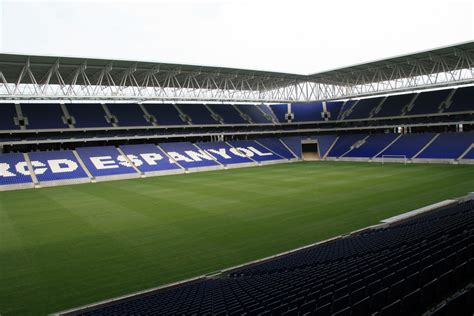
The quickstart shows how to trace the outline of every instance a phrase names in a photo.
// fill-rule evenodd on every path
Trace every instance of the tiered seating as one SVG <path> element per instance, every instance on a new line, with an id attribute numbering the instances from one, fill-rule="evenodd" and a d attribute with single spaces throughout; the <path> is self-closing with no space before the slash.
<path id="1" fill-rule="evenodd" d="M 23 154 L 17 153 L 10 153 L 8 154 L 0 154 L 0 185 L 7 185 L 28 183 L 32 183 L 32 179 L 26 163 L 24 159 Z"/>
<path id="2" fill-rule="evenodd" d="M 413 98 L 415 94 L 404 94 L 400 95 L 396 95 L 387 97 L 378 113 L 374 113 L 374 118 L 386 117 L 401 116 L 405 107 L 410 103 Z"/>
<path id="3" fill-rule="evenodd" d="M 42 103 L 38 104 L 29 103 L 21 104 L 22 112 L 23 116 L 28 118 L 28 129 L 47 129 L 64 128 L 68 128 L 68 125 L 63 122 L 63 118 L 64 114 L 59 104 L 46 104 Z"/>
<path id="4" fill-rule="evenodd" d="M 462 158 L 464 159 L 474 159 L 474 147 L 472 148 L 471 148 L 467 154 Z"/>
<path id="5" fill-rule="evenodd" d="M 208 106 L 217 114 L 223 119 L 225 124 L 248 124 L 248 122 L 242 118 L 240 114 L 232 105 L 228 104 L 209 104 Z"/>
<path id="6" fill-rule="evenodd" d="M 229 141 L 228 143 L 235 148 L 240 151 L 253 160 L 260 162 L 271 161 L 276 161 L 281 160 L 284 158 L 267 149 L 254 141 L 250 140 L 242 140 L 238 141 Z"/>
<path id="7" fill-rule="evenodd" d="M 278 121 L 279 122 L 283 123 L 287 123 L 289 121 L 286 119 L 286 115 L 288 112 L 288 104 L 284 103 L 286 104 L 271 104 L 270 107 L 276 117 Z"/>
<path id="8" fill-rule="evenodd" d="M 358 157 L 371 158 L 375 156 L 386 147 L 400 135 L 394 134 L 375 134 L 369 136 L 366 140 L 361 146 L 350 151 L 345 157 Z"/>
<path id="9" fill-rule="evenodd" d="M 310 136 L 295 136 L 283 137 L 282 139 L 287 146 L 299 157 L 302 158 L 301 147 L 301 140 L 308 139 L 317 140 L 319 147 L 320 153 L 319 151 L 320 157 L 324 156 L 337 137 L 334 135 L 314 135 Z"/>
<path id="10" fill-rule="evenodd" d="M 344 102 L 342 101 L 335 101 L 331 102 L 326 102 L 326 109 L 330 114 L 330 120 L 337 120 L 339 116 L 342 106 Z"/>
<path id="11" fill-rule="evenodd" d="M 336 143 L 330 152 L 329 151 L 328 157 L 339 157 L 343 155 L 350 150 L 353 145 L 362 140 L 368 135 L 364 134 L 348 134 L 346 135 L 341 135 Z"/>
<path id="12" fill-rule="evenodd" d="M 243 151 L 239 149 L 234 148 L 224 142 L 220 142 L 204 143 L 205 142 L 197 144 L 199 148 L 203 149 L 211 155 L 217 159 L 221 164 L 226 165 L 245 163 L 250 163 L 254 161 L 248 157 L 252 155 L 247 151 Z"/>
<path id="13" fill-rule="evenodd" d="M 113 175 L 136 174 L 135 169 L 131 165 L 118 151 L 114 146 L 106 146 L 102 147 L 83 147 L 76 150 L 87 168 L 94 177 L 109 176 Z"/>
<path id="14" fill-rule="evenodd" d="M 411 158 L 419 152 L 435 135 L 434 133 L 424 133 L 420 134 L 405 134 L 394 143 L 377 157 L 381 157 L 384 155 L 404 155 L 407 159 Z"/>
<path id="15" fill-rule="evenodd" d="M 187 169 L 192 168 L 210 167 L 214 167 L 219 165 L 212 156 L 207 153 L 189 142 L 179 142 L 175 143 L 165 143 L 159 144 L 160 147 L 178 163 L 178 164 Z"/>
<path id="16" fill-rule="evenodd" d="M 212 117 L 212 113 L 202 104 L 180 104 L 176 106 L 178 106 L 181 110 L 184 113 L 190 117 L 192 124 L 198 125 L 211 124 L 221 124 Z"/>
<path id="17" fill-rule="evenodd" d="M 287 137 L 282 137 L 281 139 L 286 145 L 296 156 L 301 158 L 302 154 L 301 151 L 301 141 L 303 138 L 307 138 L 309 137 L 299 136 L 289 136 Z"/>
<path id="18" fill-rule="evenodd" d="M 332 117 L 333 120 L 343 120 L 344 117 L 349 109 L 351 109 L 358 100 L 350 99 L 352 100 L 347 100 L 347 101 L 342 103 L 340 108 L 339 115 L 336 117 Z"/>
<path id="19" fill-rule="evenodd" d="M 243 113 L 249 116 L 253 123 L 272 123 L 271 120 L 267 119 L 260 109 L 258 109 L 256 105 L 250 104 L 237 104 L 236 107 Z"/>
<path id="20" fill-rule="evenodd" d="M 327 152 L 336 139 L 337 136 L 335 135 L 315 135 L 310 137 L 313 139 L 315 139 L 318 141 L 320 153 L 320 157 L 323 157 Z"/>
<path id="21" fill-rule="evenodd" d="M 150 144 L 140 144 L 138 145 L 125 145 L 119 146 L 123 151 L 131 160 L 135 162 L 136 167 L 143 173 L 160 171 L 177 170 L 181 169 L 174 161 L 170 160 L 166 154 L 160 149 L 156 145 Z"/>
<path id="22" fill-rule="evenodd" d="M 152 125 L 145 118 L 145 114 L 142 110 L 138 104 L 106 104 L 112 115 L 113 115 L 117 118 L 118 122 L 116 123 L 120 126 L 143 126 Z"/>
<path id="23" fill-rule="evenodd" d="M 0 130 L 12 130 L 19 129 L 19 125 L 15 125 L 15 120 L 13 119 L 17 116 L 15 106 L 14 104 L 0 103 Z"/>
<path id="24" fill-rule="evenodd" d="M 405 114 L 407 115 L 430 114 L 434 113 L 438 113 L 440 109 L 439 108 L 442 102 L 446 100 L 451 91 L 450 88 L 446 90 L 441 90 L 425 92 L 419 94 L 415 101 L 412 110 Z"/>
<path id="25" fill-rule="evenodd" d="M 189 283 L 90 308 L 81 312 L 85 315 L 162 314 L 301 315 L 418 315 L 435 308 L 448 297 L 460 290 L 458 295 L 446 301 L 456 315 L 471 315 L 474 305 L 464 293 L 470 289 L 461 290 L 474 279 L 474 206 L 471 201 L 450 208 L 430 213 L 384 229 L 372 230 L 348 237 L 342 238 L 261 263 L 237 269 L 218 278 L 205 278 Z M 465 305 L 453 301 L 458 296 Z"/>
<path id="26" fill-rule="evenodd" d="M 278 122 L 278 120 L 276 116 L 273 112 L 268 105 L 264 104 L 256 104 L 256 107 L 260 109 L 266 116 L 266 118 L 273 122 Z"/>
<path id="27" fill-rule="evenodd" d="M 452 102 L 449 108 L 443 112 L 451 112 L 470 111 L 474 111 L 474 87 L 470 87 L 458 88 L 453 96 L 451 100 Z"/>
<path id="28" fill-rule="evenodd" d="M 106 119 L 106 114 L 103 109 L 101 104 L 83 103 L 85 104 L 68 104 L 67 107 L 70 116 L 74 118 L 75 122 L 74 126 L 77 128 L 85 128 L 104 127 L 108 127 L 112 126 Z"/>
<path id="29" fill-rule="evenodd" d="M 180 114 L 172 104 L 144 104 L 145 107 L 151 116 L 152 114 L 156 120 L 157 124 L 162 125 L 186 125 L 186 123 L 180 118 Z"/>
<path id="30" fill-rule="evenodd" d="M 474 132 L 470 132 L 468 133 L 443 133 L 420 154 L 417 158 L 440 159 L 456 159 L 460 157 L 474 142 Z"/>
<path id="31" fill-rule="evenodd" d="M 30 160 L 34 167 L 34 171 L 37 177 L 38 181 L 42 182 L 74 179 L 89 178 L 78 162 L 72 151 L 65 150 L 63 151 L 55 151 L 33 152 L 29 154 Z"/>
<path id="32" fill-rule="evenodd" d="M 316 103 L 293 103 L 291 106 L 291 110 L 294 115 L 293 121 L 297 122 L 316 121 L 322 121 L 323 119 L 322 115 L 323 109 L 321 101 Z"/>
<path id="33" fill-rule="evenodd" d="M 256 141 L 264 146 L 276 154 L 282 157 L 288 159 L 292 159 L 296 157 L 281 143 L 281 141 L 277 138 L 260 138 L 256 140 Z"/>
<path id="34" fill-rule="evenodd" d="M 373 110 L 381 103 L 383 99 L 381 96 L 377 98 L 361 99 L 353 108 L 351 113 L 345 118 L 346 120 L 355 119 L 360 119 L 369 118 L 370 115 L 372 111 Z"/>

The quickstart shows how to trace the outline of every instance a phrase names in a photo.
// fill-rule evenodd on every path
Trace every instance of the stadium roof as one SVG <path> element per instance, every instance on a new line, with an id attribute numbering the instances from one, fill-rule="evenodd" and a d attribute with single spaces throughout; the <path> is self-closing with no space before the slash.
<path id="1" fill-rule="evenodd" d="M 130 100 L 171 100 L 279 102 L 310 101 L 325 99 L 344 98 L 439 86 L 474 82 L 474 41 L 451 46 L 352 66 L 305 76 L 294 74 L 231 68 L 148 62 L 70 57 L 36 56 L 9 54 L 0 54 L 0 99 L 107 99 Z"/>

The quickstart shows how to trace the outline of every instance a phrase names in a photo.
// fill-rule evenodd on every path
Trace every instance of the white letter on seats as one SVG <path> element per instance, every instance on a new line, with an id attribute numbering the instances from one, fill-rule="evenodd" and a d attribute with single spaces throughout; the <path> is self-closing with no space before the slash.
<path id="1" fill-rule="evenodd" d="M 176 152 L 167 152 L 171 157 L 172 158 L 176 161 L 194 162 L 193 160 L 187 157 Z"/>
<path id="2" fill-rule="evenodd" d="M 152 166 L 157 165 L 156 161 L 162 160 L 164 158 L 158 153 L 143 153 L 145 154 L 140 154 L 140 155 L 142 158 L 147 164 Z"/>
<path id="3" fill-rule="evenodd" d="M 0 163 L 0 177 L 13 177 L 17 176 L 13 173 L 9 171 L 10 165 L 6 163 Z"/>
<path id="4" fill-rule="evenodd" d="M 117 168 L 120 166 L 116 165 L 115 161 L 111 160 L 113 158 L 110 156 L 100 156 L 98 157 L 90 157 L 90 159 L 96 169 L 100 170 L 105 169 L 110 169 Z"/>
<path id="5" fill-rule="evenodd" d="M 133 155 L 126 155 L 126 157 L 122 156 L 124 155 L 120 155 L 116 157 L 120 165 L 127 167 L 132 167 L 132 166 L 129 161 L 129 160 L 137 167 L 141 166 L 143 163 L 137 156 Z"/>
<path id="6" fill-rule="evenodd" d="M 206 152 L 202 150 L 199 150 L 199 152 L 193 151 L 185 151 L 185 152 L 189 157 L 195 161 L 202 161 L 202 159 L 209 160 L 214 160 L 213 157 Z"/>
<path id="7" fill-rule="evenodd" d="M 53 160 L 49 160 L 48 163 L 52 173 L 59 173 L 72 172 L 78 169 L 78 167 L 77 163 L 71 160 L 67 159 L 55 159 Z"/>
<path id="8" fill-rule="evenodd" d="M 222 148 L 217 150 L 213 149 L 209 149 L 208 151 L 212 153 L 214 153 L 220 156 L 225 159 L 231 159 L 231 157 L 225 152 L 225 148 Z"/>
<path id="9" fill-rule="evenodd" d="M 33 166 L 33 170 L 36 175 L 40 175 L 44 173 L 47 170 L 46 165 L 39 161 L 31 161 L 31 165 Z M 34 168 L 37 167 L 39 168 Z"/>
<path id="10" fill-rule="evenodd" d="M 254 156 L 254 153 L 251 151 L 245 148 L 241 147 L 236 147 L 238 148 L 231 148 L 230 151 L 232 153 L 236 155 L 236 156 L 245 157 L 250 157 Z"/>
<path id="11" fill-rule="evenodd" d="M 254 146 L 249 146 L 248 149 L 256 153 L 257 155 L 262 156 L 271 156 L 274 154 L 270 152 L 268 152 L 264 153 L 259 151 L 259 150 L 253 147 Z"/>
<path id="12" fill-rule="evenodd" d="M 15 168 L 18 173 L 29 177 L 30 173 L 27 167 L 27 163 L 25 162 L 20 162 L 16 164 Z"/>

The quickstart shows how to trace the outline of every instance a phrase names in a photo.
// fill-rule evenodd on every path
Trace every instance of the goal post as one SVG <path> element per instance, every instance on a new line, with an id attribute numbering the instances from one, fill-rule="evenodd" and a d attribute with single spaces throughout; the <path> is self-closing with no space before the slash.
<path id="1" fill-rule="evenodd" d="M 407 159 L 406 155 L 382 155 L 381 159 L 381 163 L 383 164 L 387 162 L 402 162 L 405 164 L 407 164 Z"/>

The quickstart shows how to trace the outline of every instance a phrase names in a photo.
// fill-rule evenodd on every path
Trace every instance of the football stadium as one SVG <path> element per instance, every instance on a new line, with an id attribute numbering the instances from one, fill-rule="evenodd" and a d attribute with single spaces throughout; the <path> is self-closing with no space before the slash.
<path id="1" fill-rule="evenodd" d="M 468 315 L 474 314 L 474 41 L 453 45 L 306 75 L 280 72 L 114 59 L 0 53 L 0 315 Z"/>

